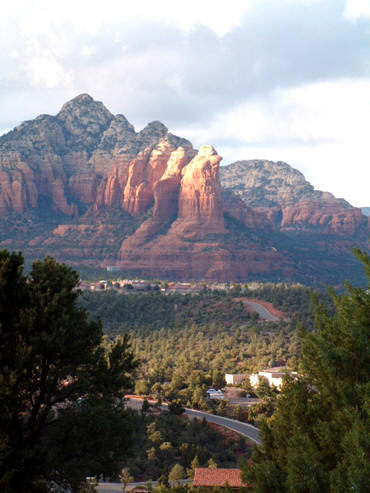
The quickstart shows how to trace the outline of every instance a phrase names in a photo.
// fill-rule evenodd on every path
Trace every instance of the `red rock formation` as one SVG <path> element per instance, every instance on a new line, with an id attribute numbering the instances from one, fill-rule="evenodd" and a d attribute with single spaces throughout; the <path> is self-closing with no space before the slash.
<path id="1" fill-rule="evenodd" d="M 192 160 L 183 166 L 190 159 L 184 148 L 180 148 L 171 154 L 166 171 L 155 186 L 155 203 L 153 217 L 144 223 L 135 234 L 122 243 L 120 252 L 122 268 L 133 262 L 140 268 L 151 270 L 153 265 L 159 265 L 169 273 L 187 271 L 193 278 L 217 276 L 215 275 L 231 265 L 224 259 L 230 257 L 230 253 L 223 249 L 214 239 L 226 233 L 223 216 L 220 186 L 218 178 L 218 169 L 220 158 L 211 146 L 203 146 Z M 166 232 L 153 237 L 163 226 L 171 220 L 171 216 L 177 218 Z M 211 242 L 204 239 L 210 235 L 214 235 Z M 188 242 L 197 239 L 199 243 Z"/>
<path id="2" fill-rule="evenodd" d="M 266 211 L 277 228 L 283 231 L 312 231 L 327 234 L 334 234 L 351 235 L 360 233 L 366 226 L 364 219 L 360 210 L 353 207 L 343 199 L 336 199 L 331 193 L 315 190 L 311 184 L 306 181 L 302 173 L 285 163 L 259 160 L 240 161 L 222 168 L 222 180 L 224 188 L 237 194 L 248 205 L 261 212 Z"/>
<path id="3" fill-rule="evenodd" d="M 117 263 L 124 269 L 130 269 L 134 266 L 135 272 L 142 272 L 149 277 L 173 278 L 178 279 L 204 279 L 215 280 L 246 279 L 252 275 L 273 275 L 277 272 L 290 269 L 289 275 L 293 276 L 296 270 L 292 264 L 279 253 L 271 250 L 262 251 L 252 243 L 246 243 L 242 245 L 226 244 L 220 239 L 193 241 L 179 238 L 171 228 L 165 235 L 158 235 L 151 241 L 137 246 L 132 242 L 132 238 L 123 243 L 121 249 L 121 261 Z"/>
<path id="4" fill-rule="evenodd" d="M 151 122 L 141 132 L 136 133 L 133 127 L 123 115 L 114 116 L 99 102 L 94 101 L 88 94 L 82 94 L 65 104 L 56 116 L 41 115 L 34 120 L 24 123 L 8 134 L 0 138 L 0 151 L 3 157 L 0 166 L 1 177 L 0 198 L 0 215 L 6 215 L 12 210 L 21 213 L 30 208 L 37 208 L 39 196 L 49 197 L 54 209 L 67 215 L 76 215 L 78 211 L 77 205 L 82 204 L 90 205 L 95 212 L 101 207 L 120 206 L 126 208 L 134 215 L 141 215 L 153 200 L 153 185 L 162 175 L 171 151 L 180 145 L 191 145 L 188 141 L 169 134 L 167 128 L 159 122 Z M 145 166 L 140 166 L 139 152 L 144 152 Z M 28 171 L 30 176 L 23 179 Z"/>
<path id="5" fill-rule="evenodd" d="M 190 147 L 180 147 L 172 152 L 168 160 L 166 169 L 161 178 L 153 184 L 153 192 L 154 204 L 152 217 L 145 221 L 132 236 L 125 241 L 122 246 L 123 251 L 134 248 L 135 249 L 144 243 L 151 240 L 153 236 L 169 225 L 177 216 L 179 191 L 181 180 L 181 172 L 184 166 L 191 160 L 196 152 Z"/>
<path id="6" fill-rule="evenodd" d="M 222 195 L 223 211 L 241 223 L 251 229 L 275 229 L 275 217 L 272 210 L 265 210 L 261 208 L 261 210 L 255 209 L 248 207 L 246 203 L 236 195 L 228 193 L 225 190 Z"/>
<path id="7" fill-rule="evenodd" d="M 247 279 L 251 275 L 259 276 L 292 277 L 300 270 L 309 280 L 321 273 L 324 264 L 329 272 L 338 269 L 352 244 L 366 245 L 367 219 L 342 199 L 336 199 L 330 194 L 314 190 L 301 174 L 285 163 L 262 161 L 240 162 L 223 168 L 224 186 L 229 189 L 221 196 L 219 163 L 221 159 L 211 146 L 202 146 L 197 155 L 188 141 L 170 134 L 161 122 L 152 122 L 138 133 L 123 115 L 112 115 L 102 104 L 83 94 L 65 104 L 56 117 L 44 115 L 23 124 L 0 138 L 0 215 L 2 222 L 0 241 L 4 247 L 21 249 L 32 258 L 51 254 L 62 260 L 93 266 L 119 262 L 125 270 L 141 271 L 145 276 L 191 279 Z M 60 213 L 77 217 L 70 223 L 55 227 Z M 59 214 L 39 214 L 46 205 Z M 320 258 L 329 251 L 334 254 L 326 260 Z M 145 214 L 150 217 L 138 227 Z"/>
<path id="8" fill-rule="evenodd" d="M 153 149 L 149 148 L 139 154 L 137 158 L 130 162 L 127 182 L 124 190 L 123 207 L 125 209 L 134 216 L 140 216 L 148 207 L 152 203 L 154 195 L 154 186 L 161 178 L 164 174 L 173 148 L 170 142 L 166 139 L 161 139 L 157 145 Z"/>
<path id="9" fill-rule="evenodd" d="M 68 194 L 71 198 L 71 200 L 80 202 L 84 204 L 89 204 L 94 201 L 96 195 L 96 191 L 99 181 L 98 176 L 94 173 L 81 173 L 79 174 L 70 176 L 68 180 Z"/>
<path id="10" fill-rule="evenodd" d="M 38 193 L 33 172 L 27 164 L 21 160 L 20 154 L 16 152 L 11 152 L 4 154 L 0 153 L 0 218 L 5 216 L 13 210 L 19 213 L 23 213 L 28 206 L 36 207 L 38 200 Z"/>
<path id="11" fill-rule="evenodd" d="M 293 229 L 300 229 L 304 230 L 308 229 L 308 225 L 319 227 L 327 234 L 336 233 L 350 235 L 354 235 L 363 223 L 363 216 L 360 209 L 354 208 L 345 209 L 338 201 L 332 199 L 324 201 L 305 200 L 301 200 L 296 203 L 282 207 L 282 213 L 281 228 L 286 230 Z"/>
<path id="12" fill-rule="evenodd" d="M 125 256 L 128 249 L 135 248 L 144 241 L 148 239 L 168 223 L 171 218 L 175 219 L 167 235 L 173 237 L 202 238 L 208 234 L 222 234 L 226 232 L 224 225 L 220 187 L 218 176 L 218 166 L 221 158 L 211 146 L 203 146 L 195 157 L 189 162 L 194 153 L 192 149 L 185 149 L 181 147 L 171 154 L 166 164 L 166 169 L 162 174 L 161 179 L 156 181 L 152 186 L 155 201 L 154 206 L 153 217 L 144 223 L 132 237 L 122 243 L 121 255 Z M 158 168 L 163 169 L 163 154 L 161 154 Z M 133 199 L 133 204 L 141 189 L 137 188 L 138 192 Z M 144 159 L 140 161 L 141 165 Z"/>
<path id="13" fill-rule="evenodd" d="M 178 218 L 176 222 L 173 226 L 180 234 L 195 238 L 201 238 L 208 234 L 226 234 L 225 230 L 219 176 L 219 163 L 222 159 L 216 152 L 212 146 L 202 146 L 198 153 L 188 165 L 183 170 L 179 197 Z"/>
<path id="14" fill-rule="evenodd" d="M 169 220 L 178 214 L 178 196 L 181 180 L 181 174 L 184 167 L 195 156 L 195 151 L 189 147 L 188 148 L 180 147 L 171 153 L 166 169 L 160 180 L 156 182 L 153 188 L 154 201 L 153 220 L 163 224 L 167 224 Z"/>

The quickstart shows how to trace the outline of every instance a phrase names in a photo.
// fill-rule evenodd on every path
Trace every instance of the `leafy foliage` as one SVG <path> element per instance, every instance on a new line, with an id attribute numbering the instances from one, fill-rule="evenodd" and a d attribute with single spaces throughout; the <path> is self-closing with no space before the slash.
<path id="1" fill-rule="evenodd" d="M 162 477 L 168 478 L 170 472 L 177 463 L 185 470 L 179 479 L 185 478 L 186 474 L 192 479 L 194 468 L 200 466 L 207 467 L 207 463 L 211 459 L 222 467 L 236 467 L 240 455 L 248 457 L 251 451 L 243 438 L 237 441 L 222 435 L 204 420 L 191 420 L 169 413 L 163 413 L 157 416 L 149 413 L 141 414 L 135 417 L 134 446 L 130 453 L 130 457 L 126 459 L 125 464 L 130 470 L 136 481 L 157 480 Z"/>
<path id="2" fill-rule="evenodd" d="M 115 471 L 130 441 L 130 420 L 117 399 L 122 396 L 130 381 L 130 374 L 136 366 L 127 335 L 104 346 L 101 322 L 88 321 L 87 313 L 77 305 L 79 279 L 76 272 L 50 258 L 34 263 L 29 277 L 23 274 L 23 255 L 2 250 L 0 255 L 0 487 L 3 492 L 43 491 L 51 481 L 69 486 L 76 491 L 85 477 Z"/>
<path id="3" fill-rule="evenodd" d="M 301 330 L 302 349 L 300 378 L 290 378 L 286 383 L 278 400 L 277 409 L 272 418 L 263 425 L 263 447 L 255 451 L 252 467 L 246 469 L 246 475 L 254 485 L 253 491 L 260 492 L 270 491 L 285 492 L 310 492 L 325 491 L 335 493 L 352 491 L 367 492 L 370 476 L 370 418 L 369 414 L 370 390 L 369 374 L 370 362 L 370 291 L 346 285 L 345 295 L 331 293 L 336 313 L 330 314 L 318 301 L 316 309 L 316 330 L 312 332 Z M 356 256 L 361 260 L 370 282 L 370 260 L 367 254 L 356 249 Z"/>
<path id="4" fill-rule="evenodd" d="M 80 301 L 81 306 L 87 309 L 93 318 L 100 317 L 108 334 L 120 334 L 132 330 L 141 334 L 146 334 L 151 331 L 163 328 L 180 328 L 193 324 L 204 325 L 212 321 L 229 327 L 234 323 L 244 323 L 251 319 L 250 315 L 240 302 L 236 302 L 220 293 L 214 293 L 205 291 L 196 296 L 176 294 L 164 295 L 155 291 L 147 294 L 121 294 L 111 291 L 105 293 L 91 292 L 83 292 Z"/>

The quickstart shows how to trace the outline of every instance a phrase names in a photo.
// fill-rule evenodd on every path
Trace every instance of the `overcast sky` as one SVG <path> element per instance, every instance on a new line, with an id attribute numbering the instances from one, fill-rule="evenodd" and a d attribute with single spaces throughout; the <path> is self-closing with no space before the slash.
<path id="1" fill-rule="evenodd" d="M 104 103 L 111 112 L 124 114 L 139 131 L 148 121 L 160 120 L 174 133 L 187 138 L 197 147 L 211 143 L 223 157 L 223 164 L 244 159 L 268 159 L 285 161 L 301 171 L 316 188 L 330 191 L 357 206 L 370 206 L 370 165 L 369 152 L 370 130 L 370 0 L 174 0 L 170 1 L 116 0 L 2 0 L 0 22 L 0 134 L 41 113 L 56 114 L 65 101 L 85 92 Z"/>

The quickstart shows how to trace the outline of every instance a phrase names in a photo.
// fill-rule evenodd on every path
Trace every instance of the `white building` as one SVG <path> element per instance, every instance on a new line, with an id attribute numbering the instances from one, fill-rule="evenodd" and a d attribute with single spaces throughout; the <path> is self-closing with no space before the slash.
<path id="1" fill-rule="evenodd" d="M 226 384 L 233 385 L 237 385 L 241 384 L 246 377 L 244 376 L 246 375 L 238 374 L 225 374 L 225 378 Z"/>
<path id="2" fill-rule="evenodd" d="M 254 374 L 250 375 L 250 382 L 253 388 L 257 388 L 259 381 L 259 377 L 263 377 L 266 378 L 270 386 L 273 386 L 280 389 L 283 382 L 283 377 L 288 374 L 292 375 L 297 373 L 295 372 L 290 372 L 284 367 L 273 367 L 275 368 L 266 369 L 258 372 L 258 374 Z"/>

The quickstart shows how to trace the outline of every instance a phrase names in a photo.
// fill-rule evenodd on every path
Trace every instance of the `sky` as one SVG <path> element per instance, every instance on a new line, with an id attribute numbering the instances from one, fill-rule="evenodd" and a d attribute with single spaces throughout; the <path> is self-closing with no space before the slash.
<path id="1" fill-rule="evenodd" d="M 95 99 L 103 102 L 111 112 L 124 114 L 138 131 L 151 121 L 160 120 L 173 133 L 189 139 L 195 147 L 211 143 L 223 158 L 223 164 L 249 159 L 264 159 L 285 161 L 302 172 L 317 189 L 329 191 L 357 206 L 370 206 L 370 170 L 369 147 L 370 111 L 370 0 L 149 0 L 62 0 L 2 0 L 0 22 L 0 134 L 40 114 L 56 114 L 64 103 L 81 93 L 88 93 Z"/>

